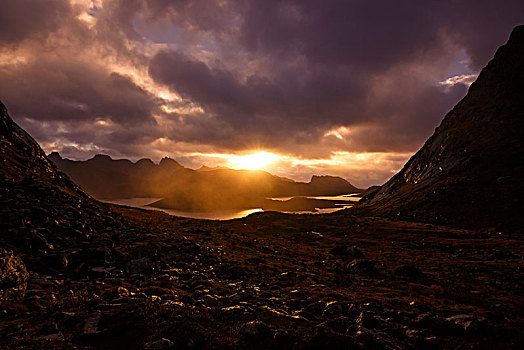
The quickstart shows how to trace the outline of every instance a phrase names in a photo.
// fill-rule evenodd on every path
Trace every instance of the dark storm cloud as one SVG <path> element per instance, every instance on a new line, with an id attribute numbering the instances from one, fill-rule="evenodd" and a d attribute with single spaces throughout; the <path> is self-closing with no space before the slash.
<path id="1" fill-rule="evenodd" d="M 16 67 L 0 70 L 0 79 L 9 83 L 0 85 L 0 93 L 9 103 L 9 107 L 13 114 L 19 117 L 37 118 L 42 121 L 57 120 L 65 121 L 70 120 L 82 121 L 95 120 L 100 118 L 110 120 L 124 127 L 137 124 L 146 125 L 154 123 L 152 115 L 156 108 L 155 98 L 137 86 L 128 78 L 118 74 L 105 71 L 105 69 L 71 57 L 67 62 L 42 59 L 20 69 Z"/>
<path id="2" fill-rule="evenodd" d="M 2 1 L 0 8 L 0 45 L 4 45 L 7 43 L 17 43 L 29 37 L 45 37 L 46 34 L 59 28 L 63 22 L 65 18 L 71 14 L 71 9 L 68 2 L 60 0 L 20 0 L 12 1 Z"/>
<path id="3" fill-rule="evenodd" d="M 342 125 L 351 126 L 372 122 L 377 126 L 363 135 L 354 135 L 352 142 L 344 142 L 354 150 L 412 150 L 424 140 L 445 114 L 465 93 L 466 87 L 460 84 L 446 91 L 437 86 L 437 79 L 443 79 L 462 48 L 471 56 L 471 67 L 478 68 L 480 62 L 484 65 L 497 46 L 504 42 L 512 27 L 520 21 L 516 9 L 524 7 L 516 2 L 501 5 L 487 2 L 458 1 L 419 3 L 408 1 L 389 2 L 385 1 L 356 2 L 340 1 L 250 1 L 238 10 L 243 20 L 238 34 L 230 34 L 232 40 L 237 40 L 234 50 L 245 50 L 255 58 L 262 57 L 269 63 L 245 76 L 238 76 L 237 72 L 214 67 L 176 51 L 158 53 L 150 63 L 150 75 L 158 81 L 169 86 L 186 98 L 197 102 L 209 113 L 232 126 L 235 133 L 227 140 L 240 140 L 259 131 L 259 139 L 268 142 L 267 147 L 280 143 L 289 145 L 289 139 L 307 134 L 309 143 L 316 143 L 329 128 Z M 482 34 L 482 45 L 477 45 L 477 35 L 471 28 Z M 293 63 L 302 59 L 304 64 L 294 68 Z M 389 86 L 381 86 L 385 76 Z M 205 9 L 197 18 L 206 17 Z M 273 138 L 263 138 L 269 132 Z M 375 90 L 384 90 L 378 96 Z M 485 23 L 493 23 L 494 29 Z"/>

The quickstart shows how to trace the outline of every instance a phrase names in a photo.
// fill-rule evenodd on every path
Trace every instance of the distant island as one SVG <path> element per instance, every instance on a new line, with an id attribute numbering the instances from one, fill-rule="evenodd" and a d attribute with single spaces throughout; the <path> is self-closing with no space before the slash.
<path id="1" fill-rule="evenodd" d="M 314 211 L 318 208 L 335 208 L 348 202 L 310 197 L 329 196 L 336 196 L 348 194 L 361 193 L 361 189 L 357 188 L 343 178 L 331 176 L 312 176 L 310 183 L 299 182 L 276 176 L 262 170 L 237 170 L 221 167 L 212 168 L 204 166 L 196 170 L 186 168 L 171 158 L 163 158 L 157 165 L 149 159 L 142 159 L 134 163 L 126 159 L 114 160 L 110 156 L 99 154 L 86 161 L 75 161 L 62 158 L 59 153 L 53 152 L 47 157 L 86 191 L 98 199 L 109 200 L 132 198 L 159 198 L 161 199 L 149 205 L 158 208 L 195 212 L 206 212 L 237 209 L 250 209 L 259 208 L 272 211 Z"/>

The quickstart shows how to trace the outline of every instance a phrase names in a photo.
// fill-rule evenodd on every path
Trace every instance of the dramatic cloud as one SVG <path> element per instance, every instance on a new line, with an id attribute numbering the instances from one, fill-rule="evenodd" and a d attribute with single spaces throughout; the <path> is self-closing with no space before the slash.
<path id="1" fill-rule="evenodd" d="M 94 0 L 8 0 L 3 2 L 0 23 L 0 97 L 18 122 L 29 130 L 47 151 L 56 150 L 71 158 L 86 158 L 98 153 L 131 158 L 173 156 L 196 168 L 201 163 L 230 165 L 227 154 L 241 155 L 261 149 L 280 156 L 266 168 L 281 175 L 303 180 L 314 173 L 341 175 L 363 186 L 386 181 L 427 138 L 449 109 L 465 95 L 468 86 L 517 24 L 521 24 L 524 7 L 521 1 L 435 1 L 431 2 L 387 1 L 240 0 L 236 1 Z"/>

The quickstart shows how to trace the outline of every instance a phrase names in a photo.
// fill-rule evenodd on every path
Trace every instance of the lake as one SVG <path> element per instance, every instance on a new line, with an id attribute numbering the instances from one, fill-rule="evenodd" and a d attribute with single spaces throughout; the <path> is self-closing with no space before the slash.
<path id="1" fill-rule="evenodd" d="M 245 217 L 253 213 L 264 211 L 262 209 L 234 210 L 203 212 L 193 212 L 170 209 L 165 209 L 149 207 L 148 205 L 162 199 L 160 198 L 128 198 L 126 199 L 104 200 L 101 201 L 108 203 L 128 206 L 150 210 L 159 210 L 175 216 L 200 219 L 219 220 L 228 220 Z M 354 202 L 356 202 L 361 198 L 356 194 L 347 194 L 349 195 L 329 196 L 307 197 L 306 198 L 311 199 L 330 200 L 345 203 L 334 203 L 334 208 L 317 208 L 316 211 L 281 211 L 285 213 L 304 214 L 321 214 L 330 213 L 352 207 Z M 296 197 L 278 197 L 276 198 L 268 198 L 277 201 L 287 201 Z"/>

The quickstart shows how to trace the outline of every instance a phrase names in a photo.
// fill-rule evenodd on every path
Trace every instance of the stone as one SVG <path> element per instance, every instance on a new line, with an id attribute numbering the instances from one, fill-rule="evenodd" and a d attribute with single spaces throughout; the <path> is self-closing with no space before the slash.
<path id="1" fill-rule="evenodd" d="M 364 258 L 364 255 L 358 248 L 354 247 L 348 247 L 344 245 L 337 245 L 331 249 L 329 253 L 333 255 L 346 257 L 354 259 Z"/>
<path id="2" fill-rule="evenodd" d="M 254 342 L 263 343 L 269 343 L 273 337 L 273 333 L 269 326 L 263 322 L 256 320 L 244 324 L 240 329 L 239 334 L 246 340 Z"/>
<path id="3" fill-rule="evenodd" d="M 325 319 L 330 319 L 342 316 L 346 313 L 347 309 L 346 305 L 336 301 L 332 301 L 327 303 L 321 316 Z"/>
<path id="4" fill-rule="evenodd" d="M 352 273 L 364 275 L 371 275 L 376 273 L 377 272 L 375 268 L 375 266 L 377 262 L 375 260 L 365 259 L 357 259 L 348 265 L 348 270 Z"/>
<path id="5" fill-rule="evenodd" d="M 462 315 L 458 315 L 451 317 L 447 318 L 446 321 L 453 323 L 463 329 L 465 333 L 473 333 L 479 330 L 479 324 L 480 326 L 481 322 L 479 319 L 474 316 L 465 314 L 460 314 Z"/>
<path id="6" fill-rule="evenodd" d="M 20 300 L 24 297 L 29 275 L 23 262 L 11 249 L 0 248 L 0 300 Z"/>
<path id="7" fill-rule="evenodd" d="M 151 267 L 150 260 L 146 257 L 143 258 L 131 260 L 126 264 L 126 269 L 128 273 L 132 274 L 136 274 L 143 273 L 150 270 Z"/>
<path id="8" fill-rule="evenodd" d="M 92 314 L 91 314 L 89 318 L 85 319 L 84 324 L 84 326 L 82 330 L 82 335 L 86 336 L 87 335 L 92 335 L 101 333 L 99 329 L 98 329 L 101 316 L 101 312 L 100 311 L 96 311 Z"/>
<path id="9" fill-rule="evenodd" d="M 418 268 L 414 266 L 410 265 L 404 265 L 399 267 L 394 270 L 394 276 L 398 277 L 402 277 L 406 278 L 411 281 L 416 281 L 421 280 L 425 278 L 425 274 Z"/>
<path id="10" fill-rule="evenodd" d="M 144 345 L 143 349 L 146 350 L 156 350 L 173 349 L 175 346 L 174 342 L 170 340 L 165 338 L 161 338 L 161 339 L 149 342 Z"/>

